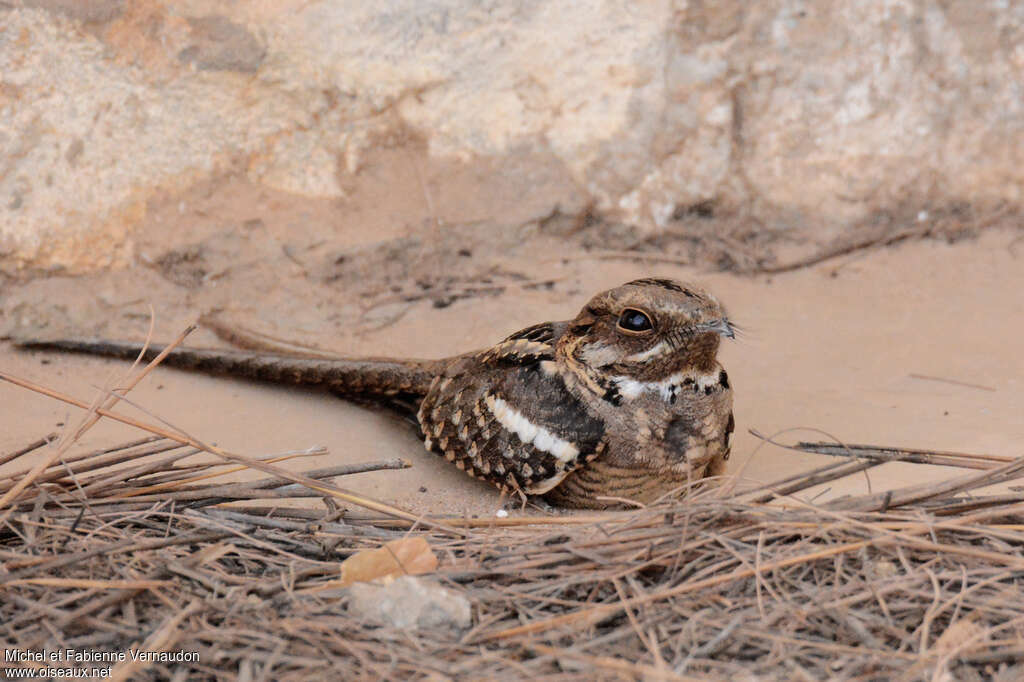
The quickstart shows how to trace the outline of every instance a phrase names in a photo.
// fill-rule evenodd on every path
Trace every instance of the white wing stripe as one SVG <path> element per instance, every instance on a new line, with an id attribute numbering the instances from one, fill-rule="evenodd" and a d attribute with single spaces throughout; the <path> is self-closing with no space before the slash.
<path id="1" fill-rule="evenodd" d="M 497 421 L 506 429 L 516 434 L 523 443 L 531 443 L 536 449 L 554 456 L 559 462 L 564 464 L 573 460 L 579 455 L 579 451 L 572 443 L 560 438 L 542 426 L 534 424 L 524 415 L 513 408 L 501 398 L 489 394 L 485 400 L 486 405 Z"/>

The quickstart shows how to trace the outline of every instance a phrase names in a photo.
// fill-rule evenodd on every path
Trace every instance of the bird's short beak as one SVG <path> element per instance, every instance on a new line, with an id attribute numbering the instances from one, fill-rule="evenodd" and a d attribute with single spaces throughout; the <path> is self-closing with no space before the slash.
<path id="1" fill-rule="evenodd" d="M 731 339 L 735 339 L 735 331 L 728 318 L 724 317 L 713 321 L 705 323 L 701 326 L 703 330 L 717 333 L 724 337 Z"/>

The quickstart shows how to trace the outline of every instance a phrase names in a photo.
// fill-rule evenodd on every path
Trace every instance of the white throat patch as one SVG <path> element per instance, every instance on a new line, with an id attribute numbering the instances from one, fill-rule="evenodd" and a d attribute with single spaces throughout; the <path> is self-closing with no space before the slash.
<path id="1" fill-rule="evenodd" d="M 644 393 L 649 392 L 657 393 L 666 402 L 674 402 L 675 397 L 683 390 L 683 382 L 688 379 L 694 384 L 691 390 L 706 392 L 710 387 L 717 386 L 719 382 L 719 370 L 713 373 L 696 375 L 686 375 L 680 372 L 670 376 L 663 380 L 654 382 L 642 382 L 625 376 L 615 377 L 612 380 L 623 399 L 632 400 Z"/>

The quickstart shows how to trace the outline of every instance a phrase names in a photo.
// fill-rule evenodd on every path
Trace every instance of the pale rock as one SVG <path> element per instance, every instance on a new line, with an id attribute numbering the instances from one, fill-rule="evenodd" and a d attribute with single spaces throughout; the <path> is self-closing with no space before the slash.
<path id="1" fill-rule="evenodd" d="M 295 196 L 345 201 L 370 152 L 406 146 L 444 164 L 463 163 L 533 201 L 515 220 L 537 220 L 557 209 L 569 215 L 587 208 L 645 230 L 658 232 L 694 205 L 738 207 L 757 220 L 813 239 L 833 236 L 880 215 L 939 216 L 955 207 L 1020 209 L 1024 185 L 1024 5 L 1015 3 L 921 0 L 715 2 L 600 0 L 591 3 L 442 0 L 282 0 L 75 3 L 64 0 L 27 0 L 0 5 L 0 266 L 82 270 L 132 262 L 132 234 L 152 199 L 231 172 Z M 442 224 L 452 216 L 436 215 L 422 224 Z"/>
<path id="2" fill-rule="evenodd" d="M 465 630 L 472 624 L 471 606 L 469 600 L 460 593 L 444 587 L 429 579 L 416 576 L 402 576 L 386 584 L 359 582 L 348 587 L 350 598 L 348 608 L 350 615 L 381 625 L 403 629 L 425 629 L 449 628 Z"/>

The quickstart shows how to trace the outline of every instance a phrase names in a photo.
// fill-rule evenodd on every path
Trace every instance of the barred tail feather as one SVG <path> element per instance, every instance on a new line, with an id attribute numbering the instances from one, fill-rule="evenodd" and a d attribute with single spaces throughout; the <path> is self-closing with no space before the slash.
<path id="1" fill-rule="evenodd" d="M 441 361 L 419 360 L 398 360 L 386 358 L 335 358 L 330 359 L 235 350 L 176 348 L 163 360 L 162 365 L 212 374 L 240 377 L 281 384 L 323 386 L 344 397 L 388 398 L 400 395 L 421 398 L 425 395 Z M 55 340 L 27 340 L 16 342 L 19 347 L 36 350 L 54 350 L 133 360 L 144 350 L 140 343 L 79 339 L 59 339 Z M 162 347 L 150 346 L 142 357 L 146 361 L 152 360 L 162 351 Z"/>

